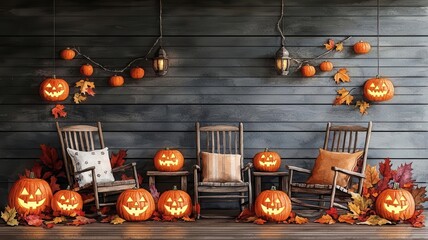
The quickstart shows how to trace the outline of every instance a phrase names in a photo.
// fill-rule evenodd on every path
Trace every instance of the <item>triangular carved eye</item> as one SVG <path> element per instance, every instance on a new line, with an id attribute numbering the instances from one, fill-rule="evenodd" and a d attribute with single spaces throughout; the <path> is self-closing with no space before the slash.
<path id="1" fill-rule="evenodd" d="M 401 196 L 400 199 L 400 201 L 405 201 L 407 200 L 403 197 L 405 196 Z"/>
<path id="2" fill-rule="evenodd" d="M 386 88 L 387 87 L 385 83 L 383 83 L 382 86 L 384 88 Z"/>
<path id="3" fill-rule="evenodd" d="M 127 202 L 133 202 L 133 199 L 130 197 L 128 197 Z"/>
<path id="4" fill-rule="evenodd" d="M 35 193 L 35 195 L 42 195 L 41 190 L 39 189 L 37 189 Z"/>
<path id="5" fill-rule="evenodd" d="M 266 156 L 264 154 L 260 157 L 262 158 L 266 158 Z"/>
<path id="6" fill-rule="evenodd" d="M 271 202 L 270 198 L 266 198 L 265 202 Z"/>
<path id="7" fill-rule="evenodd" d="M 65 200 L 65 196 L 63 194 L 60 199 L 63 200 Z"/>
<path id="8" fill-rule="evenodd" d="M 391 196 L 388 195 L 386 198 L 386 200 L 391 201 L 392 200 Z"/>
<path id="9" fill-rule="evenodd" d="M 71 199 L 71 200 L 75 200 L 75 199 L 74 195 Z"/>
<path id="10" fill-rule="evenodd" d="M 45 86 L 51 88 L 52 87 L 50 83 L 47 84 L 49 85 Z"/>
<path id="11" fill-rule="evenodd" d="M 168 197 L 167 202 L 172 202 L 172 200 L 173 199 L 169 198 Z"/>
<path id="12" fill-rule="evenodd" d="M 140 199 L 140 202 L 145 202 L 146 201 L 143 195 Z"/>
<path id="13" fill-rule="evenodd" d="M 373 83 L 369 86 L 372 88 L 376 87 L 375 86 L 375 84 Z"/>
<path id="14" fill-rule="evenodd" d="M 280 201 L 281 200 L 277 199 L 276 198 L 275 203 L 280 203 Z"/>
<path id="15" fill-rule="evenodd" d="M 162 158 L 165 158 L 167 156 L 164 154 L 163 153 Z"/>
<path id="16" fill-rule="evenodd" d="M 29 194 L 26 188 L 25 187 L 21 193 L 21 195 L 29 195 Z"/>
<path id="17" fill-rule="evenodd" d="M 180 197 L 178 200 L 178 202 L 183 202 L 183 199 Z"/>
<path id="18" fill-rule="evenodd" d="M 175 158 L 176 157 L 174 153 L 173 155 L 172 153 L 171 158 Z"/>
<path id="19" fill-rule="evenodd" d="M 269 155 L 269 158 L 273 158 L 273 156 L 271 155 Z"/>
<path id="20" fill-rule="evenodd" d="M 61 84 L 59 84 L 58 87 L 61 88 L 64 86 Z"/>

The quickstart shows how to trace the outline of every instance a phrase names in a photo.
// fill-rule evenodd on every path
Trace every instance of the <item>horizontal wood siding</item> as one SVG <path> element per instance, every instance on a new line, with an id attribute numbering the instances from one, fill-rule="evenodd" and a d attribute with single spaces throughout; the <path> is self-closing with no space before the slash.
<path id="1" fill-rule="evenodd" d="M 362 83 L 377 74 L 376 0 L 329 0 L 286 0 L 284 24 L 287 48 L 293 57 L 310 58 L 324 52 L 322 45 L 329 38 L 340 40 L 352 34 L 342 53 L 334 53 L 316 61 L 331 60 L 336 68 L 347 67 L 353 81 L 339 86 L 331 79 L 332 73 L 321 73 L 310 79 L 303 79 L 298 72 L 285 77 L 277 76 L 273 68 L 273 57 L 281 42 L 276 27 L 279 11 L 280 0 L 195 1 L 189 0 L 164 0 L 164 46 L 171 60 L 170 70 L 164 78 L 155 77 L 149 61 L 137 62 L 147 71 L 144 80 L 131 80 L 128 72 L 124 73 L 126 80 L 125 87 L 109 88 L 107 80 L 111 74 L 96 68 L 92 78 L 96 85 L 96 96 L 79 105 L 72 104 L 73 84 L 80 79 L 79 66 L 87 62 L 81 58 L 72 61 L 56 60 L 56 75 L 67 80 L 71 87 L 69 99 L 63 102 L 68 113 L 67 118 L 58 120 L 63 124 L 89 124 L 102 120 L 107 145 L 111 150 L 128 149 L 129 161 L 137 161 L 140 173 L 154 169 L 152 159 L 156 150 L 167 146 L 181 149 L 186 159 L 185 169 L 190 170 L 195 161 L 194 122 L 199 120 L 205 124 L 244 122 L 245 161 L 249 162 L 254 154 L 266 147 L 278 151 L 286 164 L 311 168 L 318 148 L 322 146 L 323 132 L 327 121 L 349 124 L 366 124 L 369 120 L 374 122 L 369 154 L 369 164 L 374 165 L 389 156 L 395 167 L 407 162 L 412 162 L 417 184 L 427 185 L 428 149 L 428 4 L 425 0 L 400 1 L 396 0 L 381 0 L 380 23 L 380 59 L 381 73 L 394 81 L 397 95 L 390 101 L 371 105 L 368 116 L 362 116 L 351 107 L 332 105 L 337 89 L 358 87 L 353 93 L 360 96 Z M 15 0 L 1 2 L 0 7 L 0 84 L 2 91 L 0 100 L 0 206 L 5 204 L 8 189 L 24 169 L 30 167 L 40 154 L 39 145 L 43 143 L 60 147 L 50 110 L 54 105 L 39 100 L 38 87 L 43 78 L 53 74 L 52 1 Z M 80 47 L 81 51 L 110 67 L 121 68 L 131 59 L 146 53 L 158 35 L 158 0 L 138 0 L 122 1 L 114 0 L 56 0 L 56 42 L 55 57 L 61 49 L 70 46 Z M 354 55 L 351 45 L 360 40 L 371 42 L 372 50 L 368 55 Z M 161 191 L 175 179 L 159 179 Z M 270 179 L 264 185 L 273 184 Z"/>

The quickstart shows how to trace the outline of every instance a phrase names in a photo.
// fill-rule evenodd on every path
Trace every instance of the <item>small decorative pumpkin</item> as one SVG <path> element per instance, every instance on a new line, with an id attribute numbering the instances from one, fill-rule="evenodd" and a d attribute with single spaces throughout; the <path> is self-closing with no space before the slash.
<path id="1" fill-rule="evenodd" d="M 260 152 L 255 155 L 253 159 L 253 164 L 256 170 L 266 172 L 273 172 L 277 171 L 280 167 L 281 163 L 281 159 L 280 155 L 276 152 L 271 151 L 270 152 L 268 148 L 265 148 L 264 152 Z"/>
<path id="2" fill-rule="evenodd" d="M 178 171 L 183 167 L 184 163 L 184 157 L 180 151 L 176 150 L 172 150 L 168 148 L 164 148 L 166 149 L 159 150 L 155 155 L 154 160 L 154 164 L 155 168 L 159 171 L 171 172 Z"/>
<path id="3" fill-rule="evenodd" d="M 52 196 L 52 192 L 50 186 L 45 180 L 41 179 L 34 178 L 34 174 L 32 171 L 29 178 L 22 178 L 15 182 L 9 192 L 8 199 L 9 197 L 9 206 L 16 209 L 19 214 L 39 214 L 43 211 L 50 207 L 51 203 Z"/>
<path id="4" fill-rule="evenodd" d="M 93 65 L 91 65 L 87 63 L 87 64 L 82 65 L 80 68 L 80 73 L 83 75 L 88 77 L 92 75 L 94 70 L 92 66 Z"/>
<path id="5" fill-rule="evenodd" d="M 144 77 L 145 73 L 144 69 L 140 67 L 135 67 L 130 70 L 130 74 L 131 78 L 136 79 L 142 79 Z"/>
<path id="6" fill-rule="evenodd" d="M 304 77 L 311 77 L 315 75 L 316 71 L 315 67 L 308 64 L 307 64 L 301 67 L 301 73 L 303 76 Z"/>
<path id="7" fill-rule="evenodd" d="M 66 100 L 69 94 L 69 86 L 67 82 L 63 79 L 58 78 L 52 77 L 54 78 L 48 78 L 43 81 L 40 85 L 39 92 L 42 99 L 46 101 L 61 101 Z"/>
<path id="8" fill-rule="evenodd" d="M 289 216 L 291 212 L 292 207 L 290 199 L 286 193 L 282 191 L 277 190 L 273 185 L 271 190 L 266 190 L 260 193 L 257 197 L 255 203 L 255 212 L 257 216 L 266 220 L 274 221 L 278 222 L 281 221 L 285 221 Z"/>
<path id="9" fill-rule="evenodd" d="M 74 191 L 68 190 L 60 190 L 53 195 L 53 197 L 51 205 L 52 210 L 59 213 L 64 216 L 69 216 L 77 211 L 78 211 L 82 210 L 83 206 L 83 202 L 82 198 L 80 194 Z"/>
<path id="10" fill-rule="evenodd" d="M 67 48 L 62 50 L 60 53 L 60 57 L 65 60 L 71 60 L 75 57 L 76 53 L 72 48 L 71 50 L 68 46 Z"/>
<path id="11" fill-rule="evenodd" d="M 115 75 L 110 77 L 109 82 L 110 86 L 116 87 L 121 86 L 124 84 L 124 79 L 123 77 L 118 75 Z"/>
<path id="12" fill-rule="evenodd" d="M 385 101 L 392 99 L 394 95 L 394 86 L 391 80 L 390 80 L 386 78 L 382 78 L 376 77 L 377 78 L 372 78 L 367 80 L 364 85 L 364 89 L 363 94 L 364 96 L 367 100 L 376 102 Z"/>
<path id="13" fill-rule="evenodd" d="M 187 217 L 191 215 L 192 209 L 192 201 L 189 195 L 185 192 L 181 190 L 177 190 L 177 186 L 174 186 L 173 189 L 162 193 L 158 201 L 158 209 L 161 214 L 166 215 L 172 216 L 178 218 Z"/>
<path id="14" fill-rule="evenodd" d="M 116 206 L 116 210 L 119 216 L 124 219 L 128 221 L 143 221 L 149 219 L 152 215 L 155 210 L 155 202 L 151 194 L 145 189 L 140 188 L 138 189 L 129 189 L 121 193 L 117 201 Z"/>
<path id="15" fill-rule="evenodd" d="M 333 68 L 333 64 L 329 61 L 323 61 L 319 66 L 320 70 L 324 72 L 328 72 L 332 70 Z"/>
<path id="16" fill-rule="evenodd" d="M 354 48 L 354 52 L 357 54 L 365 54 L 369 53 L 371 49 L 371 45 L 368 42 L 360 41 L 356 43 L 355 43 L 353 47 Z"/>
<path id="17" fill-rule="evenodd" d="M 376 211 L 378 215 L 386 219 L 391 221 L 395 221 L 406 220 L 412 217 L 415 211 L 415 202 L 413 197 L 411 193 L 404 189 L 399 189 L 399 183 L 394 183 L 393 189 L 386 189 L 380 193 L 376 200 Z"/>

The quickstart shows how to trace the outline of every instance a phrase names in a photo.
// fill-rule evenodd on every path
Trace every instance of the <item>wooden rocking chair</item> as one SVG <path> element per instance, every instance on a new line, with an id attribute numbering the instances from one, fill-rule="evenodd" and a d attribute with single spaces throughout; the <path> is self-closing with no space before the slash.
<path id="1" fill-rule="evenodd" d="M 94 193 L 94 198 L 85 200 L 84 204 L 94 202 L 97 210 L 97 214 L 101 215 L 100 210 L 101 206 L 115 205 L 115 202 L 106 202 L 107 195 L 117 194 L 126 189 L 139 188 L 136 166 L 135 162 L 111 169 L 113 173 L 124 171 L 129 169 L 133 171 L 133 179 L 127 180 L 116 180 L 112 182 L 100 183 L 96 182 L 95 166 L 78 171 L 72 160 L 67 152 L 67 148 L 69 148 L 80 151 L 92 151 L 96 150 L 94 142 L 98 137 L 100 150 L 101 149 L 105 148 L 102 129 L 99 121 L 96 126 L 82 125 L 66 126 L 60 127 L 58 122 L 55 122 L 60 140 L 67 178 L 70 188 L 75 191 L 81 192 Z M 81 173 L 91 171 L 92 183 L 78 188 L 76 176 Z M 102 194 L 104 202 L 100 203 L 99 198 L 99 194 Z"/>
<path id="2" fill-rule="evenodd" d="M 309 208 L 328 209 L 331 207 L 336 207 L 344 209 L 348 207 L 338 202 L 345 202 L 345 199 L 350 197 L 350 189 L 353 183 L 352 179 L 356 177 L 358 186 L 354 192 L 361 194 L 365 176 L 364 173 L 366 165 L 368 150 L 372 127 L 372 122 L 369 122 L 367 127 L 359 126 L 334 126 L 330 123 L 327 124 L 325 139 L 323 149 L 334 152 L 344 152 L 353 153 L 357 152 L 359 144 L 358 139 L 359 134 L 365 134 L 363 145 L 363 154 L 358 165 L 358 171 L 351 171 L 337 167 L 332 167 L 334 174 L 333 182 L 327 185 L 321 184 L 310 184 L 299 182 L 295 182 L 294 177 L 295 173 L 312 174 L 311 170 L 293 166 L 287 166 L 289 170 L 289 187 L 288 194 L 294 204 Z M 337 181 L 339 173 L 350 176 L 346 188 L 337 184 Z M 308 198 L 308 194 L 318 196 L 318 198 Z M 319 202 L 318 206 L 307 202 Z M 329 203 L 329 205 L 325 207 L 325 203 Z M 300 194 L 301 196 L 296 196 L 296 194 Z M 330 197 L 329 199 L 324 197 Z"/>
<path id="3" fill-rule="evenodd" d="M 210 199 L 214 199 L 226 201 L 231 200 L 240 200 L 240 206 L 242 211 L 245 203 L 248 202 L 249 208 L 252 206 L 252 198 L 251 171 L 252 163 L 248 163 L 245 167 L 243 161 L 244 148 L 243 141 L 243 125 L 241 122 L 238 126 L 217 125 L 201 127 L 198 121 L 196 124 L 196 132 L 197 150 L 196 148 L 197 163 L 194 167 L 194 197 L 195 205 L 198 206 L 201 199 L 209 200 Z M 204 181 L 202 177 L 204 171 L 201 154 L 216 153 L 223 155 L 240 154 L 240 161 L 239 166 L 240 172 L 239 181 L 232 182 Z M 206 143 L 205 153 L 202 152 L 201 145 L 202 137 Z M 201 217 L 200 210 L 195 214 L 198 219 Z M 202 216 L 205 217 L 226 217 L 224 216 Z M 244 178 L 245 173 L 247 173 L 247 179 Z M 213 171 L 217 171 L 219 169 L 210 169 Z"/>

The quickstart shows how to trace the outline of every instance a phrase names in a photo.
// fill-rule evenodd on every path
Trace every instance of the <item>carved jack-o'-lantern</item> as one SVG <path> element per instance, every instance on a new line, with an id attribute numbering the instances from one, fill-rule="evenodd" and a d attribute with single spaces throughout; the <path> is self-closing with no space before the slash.
<path id="1" fill-rule="evenodd" d="M 10 190 L 8 197 L 9 199 L 9 206 L 13 208 L 14 207 L 19 214 L 39 214 L 46 209 L 50 207 L 52 197 L 52 193 L 51 189 L 49 185 L 46 181 L 42 179 L 38 179 L 34 178 L 34 174 L 32 171 L 30 174 L 30 178 L 23 178 L 14 183 L 14 184 Z"/>
<path id="2" fill-rule="evenodd" d="M 118 198 L 116 206 L 116 210 L 120 217 L 121 217 L 128 221 L 143 221 L 149 219 L 153 213 L 155 209 L 155 203 L 153 198 L 151 194 L 146 190 L 141 188 L 139 189 L 130 189 L 122 192 Z"/>
<path id="3" fill-rule="evenodd" d="M 58 212 L 62 215 L 67 216 L 69 216 L 77 211 L 78 211 L 82 210 L 83 204 L 82 198 L 80 194 L 74 191 L 68 190 L 60 190 L 54 194 L 51 205 L 52 210 Z"/>
<path id="4" fill-rule="evenodd" d="M 257 197 L 255 203 L 255 212 L 258 217 L 268 220 L 275 221 L 285 221 L 289 216 L 291 212 L 292 207 L 290 199 L 285 192 L 277 190 L 274 186 L 270 190 L 266 190 L 260 193 Z"/>
<path id="5" fill-rule="evenodd" d="M 169 148 L 165 148 L 167 149 L 160 150 L 157 152 L 154 158 L 154 162 L 155 168 L 159 171 L 165 171 L 169 172 L 178 171 L 183 167 L 184 163 L 184 158 L 180 151 L 176 150 L 170 150 Z"/>
<path id="6" fill-rule="evenodd" d="M 261 171 L 272 172 L 276 171 L 280 168 L 281 162 L 281 158 L 279 154 L 275 152 L 271 151 L 270 152 L 268 148 L 265 148 L 264 152 L 260 152 L 255 155 L 253 159 L 253 164 L 256 170 Z"/>
<path id="7" fill-rule="evenodd" d="M 389 220 L 394 221 L 406 220 L 412 217 L 415 211 L 415 203 L 414 199 L 412 195 L 409 191 L 403 189 L 399 189 L 397 183 L 394 184 L 394 189 L 386 189 L 377 197 L 376 202 L 376 212 L 382 217 Z"/>
<path id="8" fill-rule="evenodd" d="M 186 192 L 179 190 L 174 186 L 173 190 L 165 191 L 160 197 L 158 203 L 158 209 L 161 214 L 173 216 L 177 218 L 181 218 L 185 216 L 190 216 L 192 209 L 192 202 L 190 196 Z"/>
<path id="9" fill-rule="evenodd" d="M 42 99 L 48 101 L 61 101 L 66 100 L 69 94 L 69 86 L 67 82 L 63 79 L 55 78 L 55 76 L 52 78 L 48 78 L 43 81 L 40 85 L 40 87 L 39 92 Z"/>
<path id="10" fill-rule="evenodd" d="M 369 79 L 365 82 L 364 87 L 364 91 L 363 93 L 365 98 L 370 101 L 380 102 L 381 101 L 386 101 L 392 99 L 394 95 L 394 86 L 392 82 L 388 79 L 384 78 L 380 78 L 376 77 L 376 78 Z"/>

